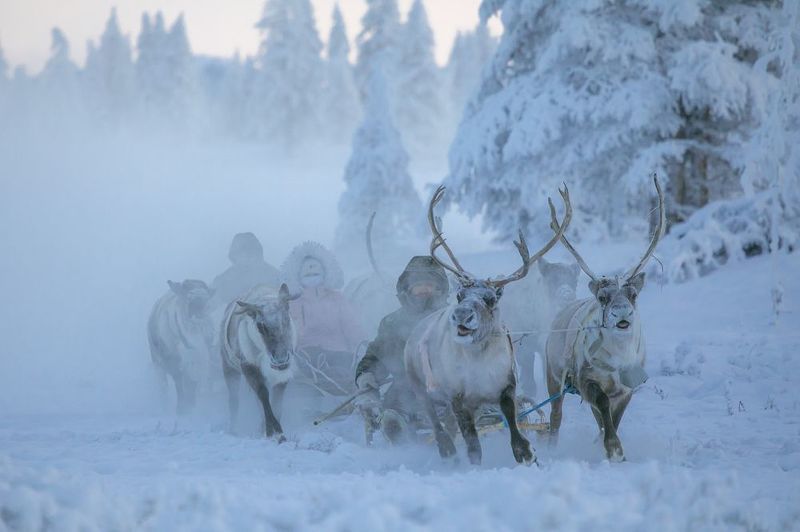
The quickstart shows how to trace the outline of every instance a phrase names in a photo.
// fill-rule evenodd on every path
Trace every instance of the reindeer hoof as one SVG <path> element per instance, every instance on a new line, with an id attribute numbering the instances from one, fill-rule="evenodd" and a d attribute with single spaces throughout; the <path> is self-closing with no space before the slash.
<path id="1" fill-rule="evenodd" d="M 468 456 L 469 460 L 472 465 L 481 465 L 482 459 L 482 452 L 479 450 L 475 451 L 468 451 Z"/>
<path id="2" fill-rule="evenodd" d="M 523 441 L 516 444 L 512 445 L 512 449 L 515 459 L 519 463 L 524 463 L 527 465 L 529 465 L 536 462 L 535 456 L 531 449 L 529 441 Z"/>
<path id="3" fill-rule="evenodd" d="M 607 457 L 608 457 L 609 461 L 612 462 L 618 463 L 626 461 L 626 459 L 620 449 L 620 451 L 618 452 L 608 453 Z"/>
<path id="4" fill-rule="evenodd" d="M 437 441 L 439 453 L 441 458 L 448 458 L 456 454 L 456 449 L 451 437 L 445 433 L 440 433 L 437 437 Z"/>
<path id="5" fill-rule="evenodd" d="M 621 462 L 625 461 L 624 451 L 619 440 L 615 440 L 617 441 L 606 442 L 606 452 L 608 460 L 612 462 Z"/>
<path id="6" fill-rule="evenodd" d="M 267 434 L 267 439 L 271 439 L 275 440 L 278 444 L 281 444 L 287 441 L 286 437 L 285 436 L 282 432 L 278 432 L 276 431 Z"/>

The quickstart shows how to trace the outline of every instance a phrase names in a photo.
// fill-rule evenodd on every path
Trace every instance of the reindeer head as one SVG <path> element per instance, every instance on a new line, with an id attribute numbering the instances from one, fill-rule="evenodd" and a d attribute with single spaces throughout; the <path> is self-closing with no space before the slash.
<path id="1" fill-rule="evenodd" d="M 542 257 L 537 264 L 545 285 L 549 298 L 553 305 L 555 310 L 560 310 L 575 300 L 576 296 L 577 281 L 580 271 L 578 264 L 566 264 L 555 262 L 550 262 Z"/>
<path id="2" fill-rule="evenodd" d="M 589 287 L 602 309 L 603 327 L 619 334 L 628 334 L 633 330 L 632 326 L 638 318 L 636 306 L 636 299 L 644 284 L 645 275 L 643 272 L 630 279 L 618 277 L 601 277 L 590 281 Z"/>
<path id="3" fill-rule="evenodd" d="M 631 334 L 638 319 L 638 313 L 636 305 L 637 298 L 644 285 L 645 279 L 645 274 L 642 270 L 653 253 L 658 242 L 663 234 L 665 226 L 665 208 L 663 191 L 655 175 L 654 181 L 659 201 L 659 221 L 648 248 L 636 266 L 624 275 L 616 277 L 596 276 L 565 236 L 560 237 L 565 246 L 576 259 L 581 269 L 590 277 L 589 288 L 602 310 L 603 327 L 621 335 Z M 559 228 L 557 220 L 552 216 L 551 227 L 555 230 Z"/>
<path id="4" fill-rule="evenodd" d="M 207 304 L 215 291 L 209 288 L 204 281 L 188 279 L 180 283 L 177 283 L 170 280 L 167 281 L 172 292 L 175 293 L 190 318 L 200 318 L 205 316 Z"/>
<path id="5" fill-rule="evenodd" d="M 457 303 L 450 313 L 449 320 L 452 327 L 455 341 L 461 344 L 479 344 L 492 334 L 500 323 L 498 317 L 498 302 L 502 295 L 504 286 L 525 277 L 531 265 L 538 260 L 558 242 L 571 219 L 572 211 L 567 188 L 559 191 L 565 204 L 566 213 L 559 229 L 554 229 L 555 235 L 540 251 L 531 256 L 521 230 L 518 241 L 514 242 L 522 260 L 522 266 L 510 275 L 493 279 L 480 280 L 465 271 L 446 242 L 433 213 L 434 207 L 442 198 L 445 188 L 440 185 L 431 199 L 428 210 L 428 220 L 433 236 L 430 247 L 430 256 L 444 268 L 454 274 L 459 284 L 457 295 Z M 448 264 L 437 257 L 436 250 L 441 247 L 446 252 L 452 264 Z M 555 220 L 555 208 L 552 201 L 548 199 L 551 216 Z"/>
<path id="6" fill-rule="evenodd" d="M 253 320 L 266 352 L 269 354 L 271 368 L 278 370 L 284 370 L 288 368 L 295 348 L 295 331 L 289 312 L 289 302 L 298 297 L 290 295 L 287 285 L 282 283 L 277 299 L 267 303 L 259 304 L 237 301 L 239 311 L 245 313 Z"/>

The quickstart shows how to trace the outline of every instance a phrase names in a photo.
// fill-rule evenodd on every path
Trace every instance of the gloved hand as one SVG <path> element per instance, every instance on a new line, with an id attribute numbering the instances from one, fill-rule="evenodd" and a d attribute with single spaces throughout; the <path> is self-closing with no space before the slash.
<path id="1" fill-rule="evenodd" d="M 377 390 L 379 387 L 376 379 L 373 373 L 369 372 L 364 372 L 359 375 L 356 380 L 356 386 L 359 391 L 368 389 L 369 388 Z"/>

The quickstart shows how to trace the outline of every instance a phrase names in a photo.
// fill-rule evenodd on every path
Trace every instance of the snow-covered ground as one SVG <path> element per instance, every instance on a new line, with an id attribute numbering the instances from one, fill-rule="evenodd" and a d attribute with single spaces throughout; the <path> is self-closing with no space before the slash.
<path id="1" fill-rule="evenodd" d="M 175 424 L 171 417 L 139 414 L 23 415 L 0 413 L 0 527 L 15 530 L 194 530 L 425 530 L 612 529 L 619 530 L 784 530 L 800 528 L 800 317 L 800 255 L 756 258 L 724 269 L 712 276 L 681 285 L 647 286 L 640 300 L 648 341 L 647 369 L 651 377 L 634 398 L 622 423 L 621 436 L 628 460 L 620 465 L 606 462 L 591 413 L 574 395 L 566 401 L 560 446 L 554 450 L 534 439 L 541 467 L 516 466 L 504 433 L 484 437 L 484 464 L 478 467 L 468 465 L 460 442 L 461 461 L 455 465 L 441 462 L 434 446 L 416 445 L 392 449 L 381 441 L 366 449 L 360 424 L 354 417 L 314 428 L 307 422 L 289 426 L 290 441 L 282 445 L 245 435 L 234 436 L 222 431 L 223 408 L 204 418 Z M 784 286 L 784 314 L 774 317 L 770 291 L 777 277 Z M 609 256 L 597 248 L 586 255 Z"/>

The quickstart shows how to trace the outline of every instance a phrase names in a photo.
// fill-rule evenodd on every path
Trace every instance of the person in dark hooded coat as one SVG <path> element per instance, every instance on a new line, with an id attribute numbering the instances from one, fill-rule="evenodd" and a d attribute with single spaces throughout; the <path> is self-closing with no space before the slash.
<path id="1" fill-rule="evenodd" d="M 214 296 L 209 303 L 209 309 L 214 309 L 223 307 L 255 286 L 261 284 L 277 289 L 280 284 L 280 274 L 276 268 L 264 261 L 262 245 L 254 234 L 250 232 L 236 234 L 232 241 L 228 256 L 232 264 L 229 268 L 213 280 L 211 287 L 214 291 Z"/>
<path id="2" fill-rule="evenodd" d="M 357 366 L 355 374 L 356 385 L 359 391 L 373 390 L 375 393 L 365 393 L 361 404 L 367 407 L 362 409 L 369 423 L 378 423 L 386 436 L 392 441 L 398 441 L 403 438 L 404 428 L 410 421 L 415 421 L 420 413 L 415 395 L 406 375 L 404 360 L 404 350 L 406 342 L 412 331 L 422 318 L 447 305 L 449 282 L 444 269 L 428 256 L 414 256 L 397 280 L 396 289 L 401 308 L 384 317 L 379 326 L 376 338 L 368 345 L 366 353 Z M 379 385 L 390 377 L 393 382 L 381 400 L 378 393 Z"/>

